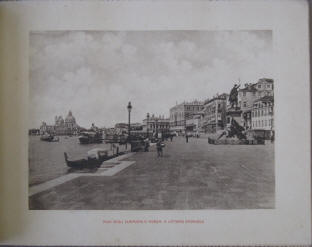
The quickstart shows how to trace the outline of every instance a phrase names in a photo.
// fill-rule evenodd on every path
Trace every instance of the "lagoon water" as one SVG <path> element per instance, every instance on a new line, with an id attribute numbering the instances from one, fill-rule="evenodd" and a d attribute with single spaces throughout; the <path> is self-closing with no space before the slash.
<path id="1" fill-rule="evenodd" d="M 60 142 L 49 142 L 41 141 L 39 136 L 29 136 L 29 186 L 47 181 L 68 173 L 69 169 L 66 164 L 64 156 L 64 152 L 67 152 L 69 159 L 78 159 L 87 158 L 87 153 L 90 149 L 97 148 L 106 148 L 110 150 L 111 144 L 101 143 L 103 144 L 80 144 L 77 136 L 71 137 L 60 136 Z"/>

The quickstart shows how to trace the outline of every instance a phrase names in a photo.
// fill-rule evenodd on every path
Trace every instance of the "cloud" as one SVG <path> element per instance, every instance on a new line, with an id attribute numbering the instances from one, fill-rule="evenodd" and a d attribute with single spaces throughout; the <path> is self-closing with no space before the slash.
<path id="1" fill-rule="evenodd" d="M 254 82 L 263 77 L 271 77 L 273 73 L 272 68 L 272 33 L 268 31 L 221 32 L 199 31 L 104 32 L 96 31 L 79 32 L 75 31 L 62 31 L 58 32 L 39 32 L 30 34 L 30 127 L 38 127 L 43 120 L 52 123 L 55 115 L 65 115 L 71 109 L 79 124 L 83 126 L 88 126 L 93 122 L 100 126 L 113 126 L 115 122 L 127 122 L 127 113 L 126 106 L 130 99 L 133 105 L 132 117 L 133 121 L 141 122 L 147 112 L 169 116 L 169 108 L 179 101 L 198 99 L 203 100 L 217 93 L 228 92 L 234 83 L 240 78 L 242 82 Z"/>

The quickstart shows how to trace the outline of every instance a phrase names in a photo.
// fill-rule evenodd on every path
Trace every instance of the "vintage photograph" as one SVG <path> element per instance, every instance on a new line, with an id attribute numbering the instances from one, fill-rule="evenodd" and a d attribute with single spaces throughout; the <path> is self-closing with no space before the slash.
<path id="1" fill-rule="evenodd" d="M 172 30 L 168 31 L 38 31 L 29 33 L 29 210 L 150 210 L 275 209 L 275 176 L 274 147 L 275 137 L 274 114 L 274 67 L 272 37 L 272 30 L 229 31 Z"/>

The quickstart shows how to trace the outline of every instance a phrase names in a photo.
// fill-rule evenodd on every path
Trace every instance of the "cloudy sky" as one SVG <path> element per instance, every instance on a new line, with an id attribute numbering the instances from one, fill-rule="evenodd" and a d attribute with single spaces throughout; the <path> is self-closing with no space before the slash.
<path id="1" fill-rule="evenodd" d="M 94 31 L 58 31 L 56 32 L 34 32 L 30 34 L 30 127 L 39 127 L 42 121 L 53 124 L 55 114 L 65 117 L 70 109 L 81 127 L 89 127 L 93 121 L 99 127 L 111 127 L 117 122 L 127 122 L 127 103 L 131 101 L 133 108 L 131 116 L 132 121 L 141 122 L 148 112 L 152 114 L 169 116 L 169 108 L 184 101 L 203 100 L 211 97 L 217 93 L 229 92 L 234 83 L 240 78 L 241 84 L 254 82 L 263 77 L 273 78 L 272 49 L 272 31 L 142 31 L 120 32 Z"/>

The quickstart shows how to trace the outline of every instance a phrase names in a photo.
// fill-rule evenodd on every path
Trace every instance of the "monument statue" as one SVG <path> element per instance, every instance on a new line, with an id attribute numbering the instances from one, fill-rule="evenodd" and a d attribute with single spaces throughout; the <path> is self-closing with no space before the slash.
<path id="1" fill-rule="evenodd" d="M 238 103 L 238 87 L 239 89 L 240 85 L 235 84 L 233 88 L 232 88 L 230 92 L 229 101 L 231 105 L 231 109 L 232 107 L 233 109 L 235 104 L 235 109 L 237 109 Z"/>
<path id="2" fill-rule="evenodd" d="M 236 137 L 240 140 L 246 140 L 246 138 L 245 129 L 241 126 L 239 124 L 236 120 L 232 118 L 231 121 L 231 125 L 221 133 L 221 135 L 216 139 L 218 140 L 222 138 L 223 136 L 227 136 L 225 137 L 228 138 Z"/>

